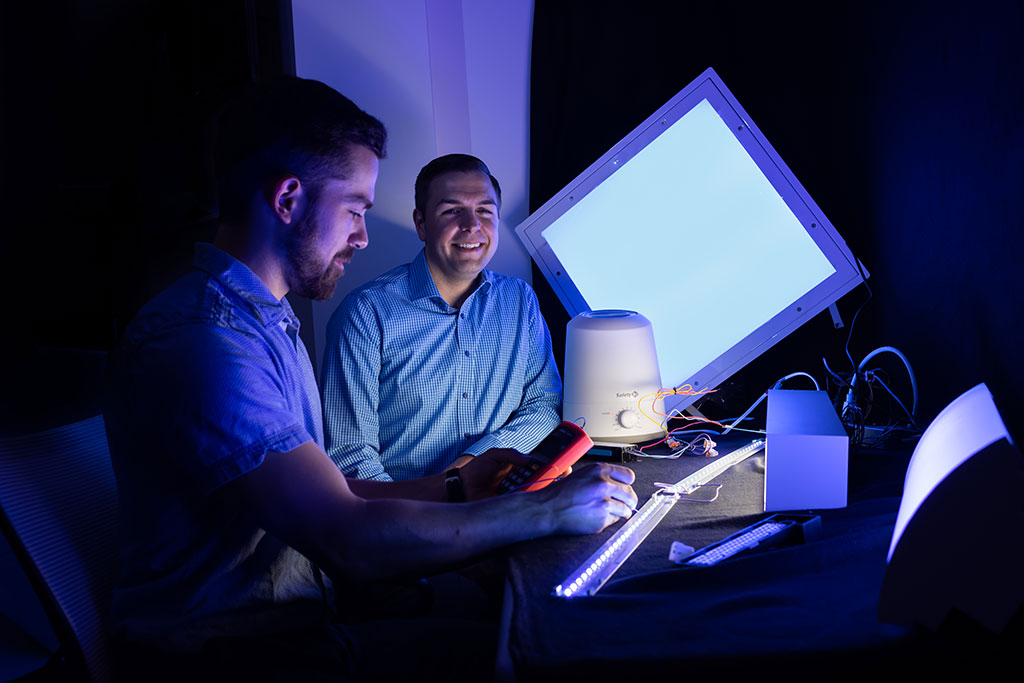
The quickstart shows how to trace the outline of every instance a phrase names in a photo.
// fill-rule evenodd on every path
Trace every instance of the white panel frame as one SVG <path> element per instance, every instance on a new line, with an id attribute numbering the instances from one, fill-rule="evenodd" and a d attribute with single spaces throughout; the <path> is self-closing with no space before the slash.
<path id="1" fill-rule="evenodd" d="M 677 121 L 706 99 L 725 123 L 835 270 L 833 274 L 775 315 L 713 361 L 686 377 L 662 376 L 666 386 L 680 387 L 688 383 L 698 390 L 714 388 L 805 322 L 825 309 L 869 276 L 831 223 L 715 72 L 709 68 L 515 228 L 515 230 L 571 317 L 591 308 L 543 235 L 544 231 Z M 670 284 L 671 275 L 667 273 L 638 273 L 635 309 L 653 320 L 657 313 L 644 308 L 643 289 L 655 283 L 664 286 Z M 664 401 L 667 410 L 681 410 L 697 399 L 692 396 L 671 396 Z M 642 230 L 629 232 L 630 240 L 649 238 L 653 241 L 645 248 L 657 250 L 656 236 Z M 655 325 L 659 359 L 673 353 L 670 340 L 660 339 Z M 616 263 L 593 263 L 593 268 L 610 273 L 615 271 Z M 700 324 L 715 324 L 705 320 Z"/>

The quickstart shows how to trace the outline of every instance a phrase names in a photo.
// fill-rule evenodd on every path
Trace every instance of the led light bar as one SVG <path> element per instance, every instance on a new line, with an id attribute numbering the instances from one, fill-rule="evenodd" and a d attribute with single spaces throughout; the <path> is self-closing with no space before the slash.
<path id="1" fill-rule="evenodd" d="M 690 493 L 696 488 L 711 481 L 717 475 L 764 448 L 765 439 L 757 439 L 747 445 L 720 457 L 712 463 L 664 490 L 686 494 Z"/>
<path id="2" fill-rule="evenodd" d="M 712 566 L 745 550 L 761 545 L 775 545 L 786 542 L 801 542 L 812 540 L 820 533 L 821 519 L 819 515 L 803 514 L 775 514 L 732 535 L 678 560 L 676 564 L 704 567 Z"/>
<path id="3" fill-rule="evenodd" d="M 705 552 L 700 553 L 683 562 L 684 565 L 711 566 L 744 550 L 758 545 L 764 540 L 785 529 L 786 525 L 779 523 L 772 522 L 763 524 L 731 540 L 727 543 L 717 546 Z"/>
<path id="4" fill-rule="evenodd" d="M 730 467 L 758 452 L 764 447 L 764 440 L 758 439 L 745 446 L 720 457 L 714 462 L 674 484 L 655 492 L 638 512 L 576 570 L 553 590 L 553 595 L 567 599 L 580 595 L 595 595 L 665 516 L 683 494 L 688 494 L 699 486 L 707 483 Z"/>

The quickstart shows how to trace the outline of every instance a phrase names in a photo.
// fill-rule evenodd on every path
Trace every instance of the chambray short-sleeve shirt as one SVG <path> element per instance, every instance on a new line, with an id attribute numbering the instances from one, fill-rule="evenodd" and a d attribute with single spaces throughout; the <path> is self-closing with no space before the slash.
<path id="1" fill-rule="evenodd" d="M 121 576 L 113 600 L 114 635 L 124 640 L 154 644 L 166 649 L 191 650 L 212 636 L 257 634 L 281 630 L 323 614 L 323 596 L 309 560 L 240 516 L 211 493 L 261 464 L 268 449 L 284 453 L 312 440 L 323 446 L 321 406 L 309 357 L 298 335 L 299 322 L 286 300 L 277 300 L 249 268 L 211 245 L 197 245 L 194 270 L 146 305 L 131 323 L 113 360 L 105 414 L 110 448 L 121 501 Z"/>
<path id="2" fill-rule="evenodd" d="M 422 250 L 411 263 L 395 268 L 351 292 L 329 319 L 321 380 L 328 454 L 346 476 L 380 480 L 400 480 L 436 474 L 463 454 L 478 455 L 491 448 L 511 448 L 528 454 L 560 421 L 561 382 L 553 356 L 550 335 L 532 288 L 520 279 L 484 270 L 461 308 L 453 308 L 439 295 Z"/>

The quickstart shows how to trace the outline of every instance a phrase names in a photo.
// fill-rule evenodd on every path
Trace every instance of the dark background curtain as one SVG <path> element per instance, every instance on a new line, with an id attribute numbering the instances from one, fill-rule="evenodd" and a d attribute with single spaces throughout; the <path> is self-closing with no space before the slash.
<path id="1" fill-rule="evenodd" d="M 864 307 L 848 340 L 853 363 L 878 346 L 891 345 L 903 351 L 914 365 L 921 391 L 921 415 L 926 422 L 961 392 L 984 380 L 991 389 L 1011 431 L 1024 402 L 1020 333 L 1020 251 L 1024 221 L 1024 93 L 1020 69 L 1024 62 L 1024 2 L 841 2 L 727 3 L 537 0 L 532 51 L 530 195 L 535 210 L 707 67 L 715 69 L 871 273 L 872 298 Z M 851 370 L 845 349 L 853 315 L 868 297 L 863 285 L 839 301 L 846 328 L 835 330 L 827 313 L 817 317 L 725 383 L 704 409 L 737 415 L 776 379 L 798 369 L 823 379 L 822 355 L 835 370 Z M 562 363 L 566 314 L 535 265 L 534 281 Z M 876 360 L 891 375 L 893 390 L 907 402 L 911 392 L 898 358 L 886 353 Z M 635 278 L 671 282 L 672 273 L 637 273 Z M 622 225 L 624 242 L 643 225 Z M 680 313 L 685 314 L 686 293 L 680 293 Z"/>
<path id="2" fill-rule="evenodd" d="M 294 73 L 290 0 L 56 0 L 5 4 L 0 15 L 0 179 L 8 192 L 0 280 L 9 299 L 0 346 L 8 365 L 1 395 L 0 434 L 26 433 L 95 415 L 100 410 L 100 386 L 106 354 L 140 306 L 190 268 L 194 241 L 213 239 L 216 211 L 212 173 L 205 159 L 210 115 L 235 88 L 283 73 Z"/>

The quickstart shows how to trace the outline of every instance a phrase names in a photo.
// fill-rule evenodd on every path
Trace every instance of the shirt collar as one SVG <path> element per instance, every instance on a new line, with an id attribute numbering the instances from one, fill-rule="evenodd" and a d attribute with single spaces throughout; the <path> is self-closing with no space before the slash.
<path id="1" fill-rule="evenodd" d="M 425 299 L 433 299 L 447 310 L 450 307 L 440 294 L 432 277 L 425 256 L 425 248 L 421 250 L 409 265 L 411 297 L 413 301 Z M 477 281 L 477 285 L 467 298 L 467 302 L 478 293 L 483 294 L 493 285 L 494 275 L 491 271 L 484 269 Z"/>
<path id="2" fill-rule="evenodd" d="M 299 322 L 286 298 L 278 300 L 254 272 L 244 264 L 225 252 L 208 243 L 196 243 L 193 266 L 208 273 L 249 304 L 255 314 L 266 327 L 276 325 L 284 320 L 298 328 Z"/>

